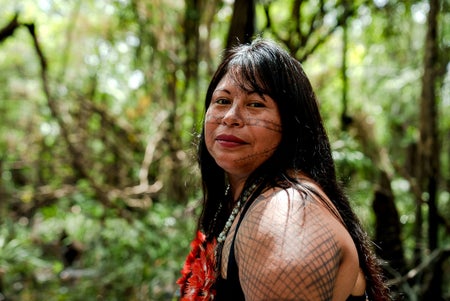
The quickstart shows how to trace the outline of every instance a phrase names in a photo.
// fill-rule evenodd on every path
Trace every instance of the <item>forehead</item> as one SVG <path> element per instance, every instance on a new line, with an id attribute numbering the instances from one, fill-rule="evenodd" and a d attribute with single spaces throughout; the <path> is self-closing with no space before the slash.
<path id="1" fill-rule="evenodd" d="M 260 79 L 256 75 L 250 76 L 244 72 L 242 72 L 241 68 L 231 68 L 222 78 L 218 83 L 215 89 L 215 91 L 222 89 L 225 87 L 234 88 L 241 90 L 247 93 L 252 93 L 267 94 L 267 89 L 263 85 Z"/>
<path id="2" fill-rule="evenodd" d="M 259 94 L 264 100 L 267 95 L 264 90 L 260 89 L 257 87 L 254 88 L 251 84 L 252 83 L 242 82 L 238 80 L 231 74 L 226 74 L 219 82 L 214 90 L 212 95 L 219 94 L 233 94 L 242 95 L 240 94 L 246 95 Z"/>
<path id="3" fill-rule="evenodd" d="M 223 88 L 228 87 L 228 88 L 232 87 L 236 88 L 241 89 L 241 85 L 230 73 L 226 73 L 218 83 L 215 89 L 215 91 L 219 90 L 223 90 Z"/>

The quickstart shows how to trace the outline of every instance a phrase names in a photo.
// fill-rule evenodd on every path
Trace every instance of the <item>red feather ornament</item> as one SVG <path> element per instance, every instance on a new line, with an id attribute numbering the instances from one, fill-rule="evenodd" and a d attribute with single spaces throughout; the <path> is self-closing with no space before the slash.
<path id="1" fill-rule="evenodd" d="M 215 261 L 215 248 L 217 243 L 215 239 L 211 242 L 207 242 L 204 234 L 198 231 L 196 237 L 191 244 L 191 251 L 188 255 L 181 271 L 182 276 L 177 281 L 177 283 L 180 287 L 181 301 L 206 301 L 213 300 L 216 292 L 214 288 L 214 284 L 216 280 Z"/>

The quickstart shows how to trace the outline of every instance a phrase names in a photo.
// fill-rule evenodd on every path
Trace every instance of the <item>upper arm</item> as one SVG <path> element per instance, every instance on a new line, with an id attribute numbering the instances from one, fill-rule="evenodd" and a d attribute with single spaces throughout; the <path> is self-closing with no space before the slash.
<path id="1" fill-rule="evenodd" d="M 268 196 L 266 200 L 258 200 L 249 211 L 243 220 L 236 239 L 236 258 L 238 263 L 241 285 L 247 300 L 332 300 L 340 265 L 346 252 L 341 240 L 335 229 L 337 224 L 331 214 L 316 204 L 304 199 L 302 195 L 289 189 L 289 194 L 285 191 L 279 191 Z"/>

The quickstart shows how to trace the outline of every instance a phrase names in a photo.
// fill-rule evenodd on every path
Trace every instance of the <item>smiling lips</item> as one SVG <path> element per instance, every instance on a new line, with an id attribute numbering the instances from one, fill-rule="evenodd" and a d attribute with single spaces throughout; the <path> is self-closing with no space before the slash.
<path id="1" fill-rule="evenodd" d="M 226 147 L 234 147 L 243 145 L 248 144 L 248 143 L 241 139 L 235 136 L 231 135 L 220 135 L 216 137 L 216 140 L 221 146 Z"/>

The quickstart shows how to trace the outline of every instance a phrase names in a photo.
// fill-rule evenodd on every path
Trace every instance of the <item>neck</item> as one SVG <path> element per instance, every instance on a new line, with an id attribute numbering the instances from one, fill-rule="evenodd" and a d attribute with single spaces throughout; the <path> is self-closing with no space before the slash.
<path id="1" fill-rule="evenodd" d="M 230 185 L 230 193 L 234 201 L 236 201 L 239 197 L 242 192 L 243 189 L 246 181 L 248 177 L 247 176 L 243 177 L 234 176 L 232 175 L 228 175 L 228 181 Z"/>

